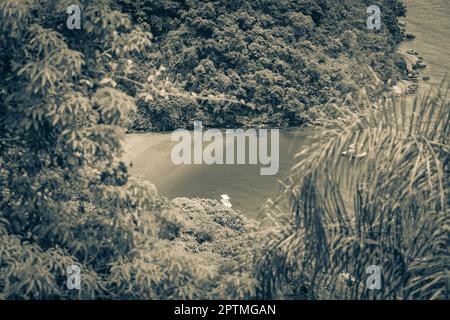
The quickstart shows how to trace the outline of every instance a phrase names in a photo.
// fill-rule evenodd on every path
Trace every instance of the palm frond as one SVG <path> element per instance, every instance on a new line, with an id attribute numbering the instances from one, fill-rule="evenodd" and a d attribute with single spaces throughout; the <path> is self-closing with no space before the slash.
<path id="1" fill-rule="evenodd" d="M 290 209 L 278 223 L 277 234 L 266 243 L 258 261 L 266 289 L 272 291 L 295 270 L 309 275 L 312 288 L 325 288 L 329 298 L 374 299 L 402 298 L 449 299 L 450 251 L 449 171 L 450 147 L 450 105 L 447 97 L 448 89 L 441 87 L 437 94 L 428 93 L 414 96 L 384 97 L 373 103 L 364 93 L 349 104 L 334 102 L 328 105 L 338 117 L 331 119 L 323 113 L 320 119 L 321 126 L 316 128 L 312 145 L 297 152 L 298 161 L 293 168 L 286 187 L 278 202 L 286 202 Z M 378 290 L 369 290 L 366 284 L 367 277 L 366 270 L 372 264 L 381 268 L 383 286 Z"/>

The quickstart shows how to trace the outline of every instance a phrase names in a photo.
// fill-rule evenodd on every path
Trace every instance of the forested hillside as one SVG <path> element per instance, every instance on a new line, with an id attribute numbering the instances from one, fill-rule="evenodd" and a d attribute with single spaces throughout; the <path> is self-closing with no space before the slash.
<path id="1" fill-rule="evenodd" d="M 247 102 L 247 104 L 211 102 L 194 100 L 188 103 L 183 99 L 171 98 L 169 102 L 162 98 L 155 101 L 138 101 L 140 117 L 135 120 L 133 128 L 139 130 L 165 130 L 192 125 L 193 119 L 204 121 L 204 125 L 217 127 L 240 126 L 291 126 L 300 125 L 311 118 L 311 108 L 323 105 L 332 97 L 339 97 L 371 83 L 372 75 L 367 66 L 371 66 L 383 80 L 397 78 L 400 71 L 395 64 L 401 65 L 400 59 L 395 52 L 396 45 L 402 37 L 396 18 L 405 14 L 405 8 L 396 0 L 378 1 L 382 11 L 382 30 L 368 30 L 366 24 L 366 8 L 373 3 L 361 0 L 307 0 L 221 1 L 117 0 L 123 9 L 131 14 L 133 20 L 154 35 L 156 44 L 148 57 L 152 61 L 167 68 L 166 75 L 181 88 L 189 92 L 208 96 L 222 94 Z M 143 78 L 147 59 L 143 59 L 134 77 L 139 80 Z"/>
<path id="2" fill-rule="evenodd" d="M 18 3 L 14 0 L 0 1 L 0 168 L 0 299 L 170 299 L 242 296 L 242 288 L 233 286 L 234 267 L 242 257 L 239 252 L 250 246 L 245 234 L 253 228 L 252 224 L 240 215 L 212 201 L 182 200 L 173 203 L 160 196 L 152 184 L 129 176 L 121 157 L 122 124 L 128 111 L 136 107 L 133 98 L 117 88 L 112 79 L 118 64 L 151 45 L 151 34 L 134 26 L 126 14 L 113 9 L 113 3 L 107 0 L 83 1 L 83 30 L 68 30 L 66 10 L 72 1 L 49 1 L 29 0 Z M 67 284 L 71 266 L 77 266 L 82 273 L 79 290 L 73 290 Z M 244 293 L 254 295 L 254 291 Z"/>
<path id="3" fill-rule="evenodd" d="M 449 299 L 450 233 L 449 189 L 450 157 L 450 110 L 444 86 L 436 95 L 385 99 L 362 94 L 341 104 L 341 97 L 371 83 L 378 73 L 377 94 L 403 71 L 394 47 L 402 36 L 395 19 L 405 12 L 398 0 L 378 1 L 383 10 L 383 28 L 379 31 L 366 30 L 366 0 L 260 0 L 207 1 L 81 0 L 82 28 L 71 30 L 67 27 L 67 10 L 74 0 L 0 0 L 0 299 L 261 299 L 266 298 Z M 208 126 L 292 126 L 302 124 L 315 115 L 320 120 L 313 143 L 302 150 L 289 180 L 267 211 L 267 218 L 260 224 L 215 200 L 178 198 L 170 200 L 160 195 L 152 183 L 130 175 L 122 157 L 125 127 L 142 130 L 163 130 L 190 126 L 194 119 Z M 374 291 L 366 286 L 366 265 L 378 265 L 385 270 L 382 289 Z M 70 285 L 74 265 L 81 271 L 77 288 Z M 327 106 L 335 112 L 333 117 L 322 105 L 331 98 L 337 98 Z M 363 159 L 357 159 L 360 150 L 365 152 Z"/>

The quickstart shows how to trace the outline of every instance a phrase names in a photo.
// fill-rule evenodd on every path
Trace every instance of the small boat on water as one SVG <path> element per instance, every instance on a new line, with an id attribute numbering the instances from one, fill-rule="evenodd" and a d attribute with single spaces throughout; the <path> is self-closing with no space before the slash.
<path id="1" fill-rule="evenodd" d="M 351 144 L 348 150 L 342 152 L 341 154 L 345 156 L 348 156 L 354 158 L 363 158 L 367 156 L 367 153 L 365 152 L 361 152 L 363 146 L 355 144 Z"/>
<path id="2" fill-rule="evenodd" d="M 225 206 L 229 208 L 233 207 L 232 206 L 231 202 L 229 201 L 230 199 L 228 195 L 224 194 L 222 195 L 221 196 L 221 203 Z"/>

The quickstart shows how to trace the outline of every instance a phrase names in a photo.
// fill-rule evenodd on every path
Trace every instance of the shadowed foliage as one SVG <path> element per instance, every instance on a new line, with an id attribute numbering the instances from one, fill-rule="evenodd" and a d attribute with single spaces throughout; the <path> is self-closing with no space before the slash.
<path id="1" fill-rule="evenodd" d="M 127 113 L 135 108 L 134 99 L 125 93 L 114 79 L 128 81 L 127 65 L 132 65 L 133 54 L 144 52 L 151 44 L 151 34 L 133 26 L 129 16 L 113 9 L 112 0 L 79 1 L 83 14 L 81 30 L 67 30 L 67 7 L 75 3 L 70 0 L 27 1 L 1 0 L 0 5 L 0 137 L 0 299 L 183 299 L 206 298 L 214 295 L 223 298 L 233 294 L 240 295 L 239 290 L 227 277 L 233 273 L 218 266 L 229 262 L 232 266 L 238 251 L 236 243 L 226 239 L 241 236 L 240 246 L 245 243 L 242 233 L 248 223 L 237 213 L 231 210 L 222 211 L 219 203 L 190 202 L 199 212 L 188 225 L 181 224 L 186 213 L 159 196 L 154 185 L 128 176 L 127 167 L 121 160 L 123 128 Z M 152 74 L 140 85 L 147 95 L 163 93 L 161 80 Z M 73 290 L 67 286 L 68 270 L 73 264 L 81 268 L 81 290 Z M 220 248 L 211 249 L 211 242 L 221 244 Z M 205 226 L 200 223 L 202 218 L 210 223 Z M 215 213 L 205 217 L 210 210 Z M 214 230 L 214 238 L 209 237 Z"/>
<path id="2" fill-rule="evenodd" d="M 219 0 L 207 1 L 201 0 L 181 1 L 159 0 L 117 0 L 138 24 L 154 33 L 156 45 L 150 56 L 153 62 L 167 66 L 167 76 L 183 90 L 204 95 L 224 94 L 248 102 L 248 106 L 229 102 L 213 103 L 206 101 L 164 100 L 138 101 L 138 115 L 130 128 L 137 130 L 169 130 L 182 127 L 189 127 L 194 120 L 201 120 L 205 126 L 223 127 L 244 126 L 273 126 L 280 127 L 300 125 L 310 120 L 312 107 L 325 104 L 331 97 L 344 95 L 367 83 L 371 76 L 365 72 L 367 64 L 372 66 L 383 80 L 399 78 L 402 71 L 394 64 L 399 58 L 395 52 L 402 35 L 397 23 L 398 17 L 406 13 L 401 1 L 393 0 L 377 1 L 383 9 L 383 29 L 378 31 L 367 30 L 366 15 L 367 1 L 357 0 L 260 0 L 241 0 L 237 1 Z M 140 65 L 144 70 L 148 59 L 144 59 Z M 134 77 L 140 78 L 140 70 L 136 70 Z"/>
<path id="3" fill-rule="evenodd" d="M 438 92 L 398 98 L 385 96 L 374 104 L 362 93 L 357 100 L 333 101 L 327 106 L 337 117 L 332 119 L 323 115 L 312 145 L 298 152 L 298 162 L 292 169 L 292 174 L 284 192 L 274 204 L 269 216 L 275 221 L 272 236 L 264 245 L 258 261 L 259 275 L 266 293 L 275 294 L 283 283 L 303 279 L 312 293 L 326 298 L 367 299 L 449 299 L 450 253 L 449 169 L 450 161 L 450 107 L 446 90 L 442 87 Z M 367 269 L 371 264 L 380 267 L 382 283 L 380 290 L 369 290 L 366 282 L 370 274 Z M 341 155 L 344 153 L 354 153 L 352 157 Z M 285 208 L 286 203 L 290 209 L 287 215 Z"/>

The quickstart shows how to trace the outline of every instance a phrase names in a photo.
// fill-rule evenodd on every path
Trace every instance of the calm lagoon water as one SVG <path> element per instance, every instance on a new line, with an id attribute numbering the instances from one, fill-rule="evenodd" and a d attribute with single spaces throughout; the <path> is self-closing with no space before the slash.
<path id="1" fill-rule="evenodd" d="M 400 46 L 400 50 L 416 49 L 424 58 L 428 66 L 421 74 L 431 76 L 430 81 L 426 82 L 421 81 L 422 88 L 426 88 L 428 85 L 439 86 L 447 73 L 450 72 L 450 0 L 403 0 L 407 7 L 407 16 L 405 20 L 407 24 L 407 30 L 417 36 L 413 41 L 406 41 Z"/>
<path id="2" fill-rule="evenodd" d="M 261 176 L 260 171 L 261 165 L 205 165 L 174 165 L 171 160 L 171 151 L 176 142 L 172 142 L 170 133 L 133 134 L 126 137 L 125 146 L 126 153 L 125 160 L 133 164 L 130 170 L 133 175 L 140 176 L 155 184 L 161 194 L 169 198 L 184 197 L 195 197 L 208 198 L 220 200 L 222 194 L 227 194 L 234 208 L 238 209 L 247 215 L 255 218 L 259 215 L 260 209 L 268 198 L 276 196 L 280 186 L 279 181 L 289 175 L 290 169 L 294 163 L 294 156 L 301 146 L 308 144 L 313 129 L 294 129 L 292 130 L 280 130 L 279 153 L 279 170 L 277 174 L 272 176 Z"/>

